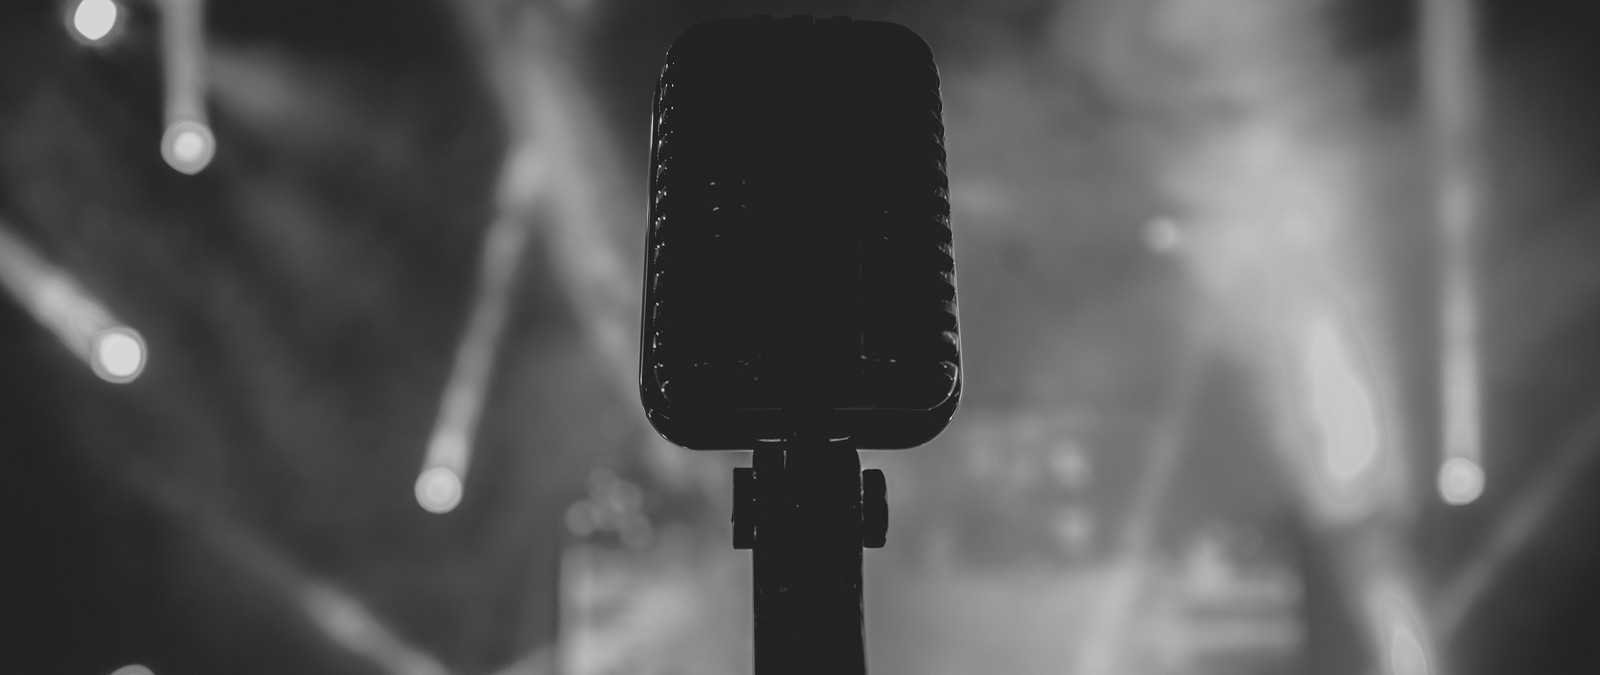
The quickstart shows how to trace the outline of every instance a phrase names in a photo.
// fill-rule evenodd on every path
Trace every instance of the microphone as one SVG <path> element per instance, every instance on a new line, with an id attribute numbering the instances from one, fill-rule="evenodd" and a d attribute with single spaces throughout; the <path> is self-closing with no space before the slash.
<path id="1" fill-rule="evenodd" d="M 941 433 L 955 412 L 961 391 L 960 341 L 938 73 L 927 44 L 910 30 L 892 23 L 833 19 L 755 17 L 704 21 L 673 42 L 656 86 L 652 124 L 649 210 L 639 384 L 648 420 L 665 438 L 683 447 L 701 450 L 749 449 L 799 438 L 849 442 L 859 449 L 899 449 L 921 445 Z"/>

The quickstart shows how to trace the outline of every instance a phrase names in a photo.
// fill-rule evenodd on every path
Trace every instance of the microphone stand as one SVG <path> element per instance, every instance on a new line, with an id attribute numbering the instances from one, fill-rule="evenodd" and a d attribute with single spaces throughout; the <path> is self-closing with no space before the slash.
<path id="1" fill-rule="evenodd" d="M 877 470 L 861 471 L 858 453 L 851 442 L 800 438 L 755 449 L 751 467 L 734 469 L 734 547 L 754 549 L 754 675 L 866 675 L 862 589 L 862 548 L 882 547 L 888 526 L 883 474 Z"/>

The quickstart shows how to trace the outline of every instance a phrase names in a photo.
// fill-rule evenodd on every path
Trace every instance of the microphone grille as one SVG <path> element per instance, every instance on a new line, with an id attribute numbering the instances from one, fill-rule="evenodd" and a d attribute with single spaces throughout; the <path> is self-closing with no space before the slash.
<path id="1" fill-rule="evenodd" d="M 927 411 L 953 404 L 959 389 L 959 336 L 939 76 L 926 44 L 908 29 L 888 23 L 798 18 L 707 22 L 689 30 L 674 44 L 657 84 L 652 132 L 651 195 L 641 382 L 646 395 L 699 410 L 782 410 Z M 904 447 L 905 441 L 874 440 L 859 421 L 849 431 L 861 447 Z"/>

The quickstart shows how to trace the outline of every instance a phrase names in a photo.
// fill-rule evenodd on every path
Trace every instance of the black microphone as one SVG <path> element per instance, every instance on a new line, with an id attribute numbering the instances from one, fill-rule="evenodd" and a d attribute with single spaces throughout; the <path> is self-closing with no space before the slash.
<path id="1" fill-rule="evenodd" d="M 899 449 L 923 444 L 941 433 L 955 412 L 961 389 L 960 344 L 938 72 L 927 44 L 909 29 L 890 23 L 834 18 L 708 20 L 686 31 L 671 47 L 656 87 L 652 125 L 650 198 L 639 388 L 649 421 L 665 438 L 684 447 L 703 450 L 747 449 L 798 438 L 845 441 L 860 449 Z"/>

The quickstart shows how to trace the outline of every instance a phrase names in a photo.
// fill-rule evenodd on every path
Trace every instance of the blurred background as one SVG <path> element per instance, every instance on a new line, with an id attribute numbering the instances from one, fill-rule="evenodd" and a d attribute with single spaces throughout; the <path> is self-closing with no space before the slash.
<path id="1" fill-rule="evenodd" d="M 11 0 L 0 6 L 0 668 L 15 673 L 749 674 L 750 554 L 730 548 L 730 470 L 748 457 L 673 449 L 645 424 L 635 389 L 650 94 L 668 44 L 697 20 L 728 16 L 809 14 L 899 21 L 927 38 L 941 67 L 967 374 L 964 402 L 948 432 L 925 448 L 863 457 L 888 473 L 893 518 L 887 547 L 866 553 L 869 661 L 876 675 L 1600 673 L 1600 490 L 1600 263 L 1599 6 L 1580 0 L 1022 0 L 665 2 L 656 0 Z"/>

